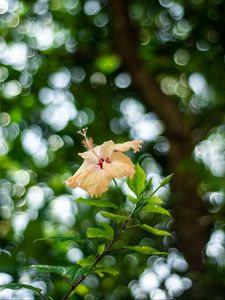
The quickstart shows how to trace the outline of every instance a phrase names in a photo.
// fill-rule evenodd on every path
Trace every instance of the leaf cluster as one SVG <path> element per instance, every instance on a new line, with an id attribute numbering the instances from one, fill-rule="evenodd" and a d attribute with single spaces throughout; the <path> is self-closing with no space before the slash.
<path id="1" fill-rule="evenodd" d="M 102 216 L 104 221 L 99 223 L 100 227 L 95 227 L 91 226 L 86 229 L 86 237 L 82 237 L 75 231 L 73 235 L 67 236 L 53 236 L 48 238 L 58 243 L 73 242 L 80 245 L 81 249 L 84 246 L 88 247 L 92 253 L 81 259 L 76 264 L 65 266 L 59 266 L 38 264 L 27 267 L 38 273 L 52 273 L 57 275 L 66 280 L 70 287 L 68 291 L 62 299 L 68 299 L 73 292 L 79 291 L 79 287 L 85 278 L 91 274 L 97 275 L 100 279 L 107 275 L 117 276 L 120 270 L 115 266 L 108 266 L 104 261 L 104 257 L 108 255 L 114 256 L 121 251 L 130 252 L 135 252 L 147 255 L 165 255 L 166 251 L 160 251 L 148 245 L 140 244 L 140 240 L 136 245 L 130 245 L 128 240 L 124 238 L 127 230 L 134 230 L 137 228 L 146 231 L 153 236 L 167 236 L 171 234 L 167 231 L 154 227 L 149 224 L 142 223 L 141 217 L 143 212 L 150 214 L 159 214 L 170 217 L 169 211 L 160 206 L 163 202 L 161 199 L 155 196 L 157 190 L 167 184 L 171 180 L 171 175 L 164 179 L 155 190 L 152 190 L 152 181 L 147 179 L 144 171 L 138 163 L 135 167 L 135 174 L 133 179 L 127 179 L 127 183 L 134 195 L 128 195 L 128 201 L 132 202 L 132 209 L 126 206 L 126 198 L 120 196 L 120 200 L 124 202 L 120 207 L 110 201 L 102 199 L 87 199 L 79 198 L 75 200 L 78 204 L 93 206 L 99 209 L 98 213 Z M 49 296 L 43 295 L 41 290 L 31 285 L 25 285 L 18 283 L 7 284 L 0 287 L 13 289 L 26 288 L 31 290 L 39 294 L 45 299 L 51 299 Z M 94 240 L 95 250 L 88 246 L 87 243 L 91 243 Z M 34 241 L 44 241 L 45 237 Z M 116 246 L 120 245 L 119 250 Z"/>

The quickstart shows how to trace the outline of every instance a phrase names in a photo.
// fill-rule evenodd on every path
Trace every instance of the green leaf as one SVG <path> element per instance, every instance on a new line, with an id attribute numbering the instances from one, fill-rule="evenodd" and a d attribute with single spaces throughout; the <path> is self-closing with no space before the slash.
<path id="1" fill-rule="evenodd" d="M 101 222 L 102 227 L 103 227 L 110 237 L 110 239 L 112 239 L 114 235 L 114 231 L 112 227 L 108 224 L 104 222 Z"/>
<path id="2" fill-rule="evenodd" d="M 153 185 L 152 183 L 153 177 L 152 177 L 146 182 L 145 189 L 146 191 L 150 191 L 152 189 Z"/>
<path id="3" fill-rule="evenodd" d="M 78 265 L 70 265 L 72 266 L 67 266 L 66 268 L 66 272 L 65 276 L 68 277 L 72 278 L 73 279 L 77 272 L 80 268 L 80 266 Z"/>
<path id="4" fill-rule="evenodd" d="M 173 174 L 171 174 L 169 175 L 163 179 L 160 183 L 161 188 L 163 186 L 164 186 L 169 183 L 171 179 L 173 176 Z"/>
<path id="5" fill-rule="evenodd" d="M 91 255 L 87 257 L 79 260 L 77 263 L 79 265 L 83 267 L 85 267 L 93 265 L 95 263 L 96 259 L 95 255 Z"/>
<path id="6" fill-rule="evenodd" d="M 170 217 L 171 217 L 171 216 L 168 210 L 165 209 L 154 204 L 150 203 L 148 204 L 145 206 L 144 206 L 143 210 L 147 212 L 156 213 L 166 215 Z"/>
<path id="7" fill-rule="evenodd" d="M 105 273 L 115 276 L 116 276 L 120 273 L 119 272 L 117 269 L 110 267 L 105 267 L 97 269 L 94 272 L 101 278 L 103 277 Z"/>
<path id="8" fill-rule="evenodd" d="M 110 241 L 111 237 L 108 232 L 102 229 L 101 229 L 94 227 L 89 227 L 87 230 L 87 237 L 90 238 L 100 238 L 109 239 Z"/>
<path id="9" fill-rule="evenodd" d="M 73 276 L 78 269 L 79 268 L 81 268 L 77 265 L 76 265 L 65 267 L 61 266 L 43 265 L 34 265 L 27 267 L 30 268 L 35 269 L 37 272 L 42 273 L 54 273 L 58 274 L 63 277 L 66 276 Z"/>
<path id="10" fill-rule="evenodd" d="M 105 200 L 101 200 L 97 199 L 95 200 L 79 198 L 75 200 L 76 202 L 85 204 L 94 206 L 103 207 L 117 208 L 117 205 L 109 201 Z"/>
<path id="11" fill-rule="evenodd" d="M 139 227 L 155 235 L 161 236 L 172 235 L 169 232 L 162 230 L 149 226 L 145 224 L 141 224 L 143 225 L 139 225 Z"/>
<path id="12" fill-rule="evenodd" d="M 168 254 L 165 252 L 161 252 L 157 250 L 154 248 L 147 246 L 129 246 L 125 247 L 125 248 L 133 250 L 139 252 L 143 254 Z"/>
<path id="13" fill-rule="evenodd" d="M 161 199 L 157 197 L 153 196 L 151 197 L 146 201 L 149 203 L 159 204 L 163 204 L 164 203 L 162 199 Z"/>
<path id="14" fill-rule="evenodd" d="M 86 242 L 78 237 L 80 236 L 50 236 L 52 237 L 41 238 L 34 240 L 33 243 L 35 243 L 41 241 L 49 240 L 53 240 L 59 243 L 72 242 L 82 243 Z"/>
<path id="15" fill-rule="evenodd" d="M 133 183 L 133 182 L 128 176 L 127 180 L 127 184 L 130 189 L 135 193 L 135 189 Z"/>
<path id="16" fill-rule="evenodd" d="M 128 199 L 133 203 L 136 204 L 138 201 L 138 199 L 133 197 L 130 195 L 128 195 Z"/>
<path id="17" fill-rule="evenodd" d="M 30 268 L 34 269 L 38 272 L 43 273 L 56 273 L 62 276 L 65 276 L 66 272 L 66 268 L 62 266 L 43 265 L 32 265 L 27 268 Z"/>
<path id="18" fill-rule="evenodd" d="M 103 211 L 101 212 L 100 212 L 103 217 L 111 219 L 118 223 L 120 223 L 124 221 L 128 220 L 128 217 L 126 216 L 115 214 L 109 212 Z"/>
<path id="19" fill-rule="evenodd" d="M 102 244 L 98 246 L 98 254 L 101 255 L 104 253 L 105 248 L 105 244 Z"/>
<path id="20" fill-rule="evenodd" d="M 82 299 L 80 298 L 84 299 L 85 296 L 91 293 L 90 292 L 90 291 L 87 285 L 81 282 L 81 284 L 80 282 L 78 286 L 76 286 L 76 288 L 74 290 L 74 294 L 77 294 L 73 296 L 76 296 L 74 297 L 70 298 L 69 296 L 70 300 L 74 299 L 72 300 Z M 78 298 L 77 296 L 78 294 Z"/>
<path id="21" fill-rule="evenodd" d="M 92 271 L 92 267 L 90 266 L 81 266 L 83 267 L 79 268 L 74 277 L 74 279 L 75 281 L 82 277 L 82 276 L 86 276 L 88 274 Z"/>
<path id="22" fill-rule="evenodd" d="M 25 288 L 33 291 L 39 293 L 41 293 L 42 290 L 41 289 L 30 285 L 18 283 L 10 283 L 8 284 L 0 285 L 0 289 L 8 289 L 17 290 L 23 288 Z"/>
<path id="23" fill-rule="evenodd" d="M 135 194 L 138 195 L 145 189 L 146 177 L 146 175 L 144 171 L 140 166 L 138 163 L 135 166 L 135 173 L 132 181 Z"/>

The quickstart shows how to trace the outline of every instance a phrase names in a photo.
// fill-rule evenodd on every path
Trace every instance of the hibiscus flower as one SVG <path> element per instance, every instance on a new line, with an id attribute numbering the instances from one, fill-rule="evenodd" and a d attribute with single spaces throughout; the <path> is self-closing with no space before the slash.
<path id="1" fill-rule="evenodd" d="M 134 140 L 119 144 L 115 144 L 112 140 L 105 142 L 101 145 L 94 147 L 92 139 L 86 136 L 87 129 L 83 129 L 79 132 L 83 135 L 85 139 L 83 142 L 88 151 L 77 154 L 84 159 L 83 163 L 73 176 L 69 177 L 66 182 L 67 186 L 74 188 L 79 187 L 87 191 L 90 196 L 98 196 L 107 191 L 110 183 L 113 178 L 121 178 L 125 176 L 131 178 L 133 177 L 135 171 L 134 166 L 132 162 L 129 157 L 122 153 L 132 148 L 134 152 L 138 152 L 143 142 L 140 140 Z"/>

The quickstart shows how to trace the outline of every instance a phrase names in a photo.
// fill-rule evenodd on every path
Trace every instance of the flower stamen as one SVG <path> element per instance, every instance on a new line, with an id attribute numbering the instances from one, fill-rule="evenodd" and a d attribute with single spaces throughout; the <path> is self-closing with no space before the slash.
<path id="1" fill-rule="evenodd" d="M 88 128 L 86 128 L 88 127 L 84 128 L 79 131 L 78 130 L 78 134 L 80 134 L 84 137 L 84 141 L 83 139 L 82 143 L 87 150 L 89 150 L 95 155 L 99 162 L 100 158 L 101 159 L 97 154 L 94 149 L 94 145 L 93 140 L 92 138 L 87 137 L 87 132 Z"/>

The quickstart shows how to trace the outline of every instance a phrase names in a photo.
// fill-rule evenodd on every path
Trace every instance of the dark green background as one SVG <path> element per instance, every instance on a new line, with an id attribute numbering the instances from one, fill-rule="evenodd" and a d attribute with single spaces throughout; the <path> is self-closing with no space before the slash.
<path id="1" fill-rule="evenodd" d="M 225 26 L 224 22 L 225 4 L 222 0 L 162 1 L 130 1 L 112 0 L 92 1 L 66 0 L 18 1 L 2 0 L 0 7 L 0 88 L 1 106 L 0 165 L 1 171 L 0 188 L 0 234 L 1 240 L 0 271 L 12 275 L 15 282 L 27 276 L 28 280 L 44 282 L 49 292 L 56 297 L 63 294 L 67 289 L 66 283 L 56 276 L 41 276 L 30 271 L 24 271 L 24 267 L 34 263 L 61 265 L 70 263 L 66 255 L 70 248 L 78 245 L 60 244 L 49 241 L 33 243 L 35 239 L 51 235 L 66 234 L 75 229 L 84 235 L 86 227 L 94 224 L 96 210 L 77 206 L 73 201 L 72 191 L 65 187 L 64 180 L 74 172 L 83 161 L 76 154 L 82 151 L 81 138 L 76 132 L 83 127 L 89 126 L 88 132 L 96 144 L 112 139 L 117 143 L 136 138 L 144 138 L 144 144 L 140 155 L 130 155 L 135 162 L 138 158 L 150 176 L 154 176 L 156 185 L 163 176 L 173 172 L 174 176 L 171 188 L 163 191 L 162 195 L 173 216 L 173 221 L 160 220 L 174 233 L 172 239 L 164 239 L 163 244 L 169 251 L 168 259 L 158 261 L 156 257 L 149 258 L 137 255 L 119 255 L 114 262 L 122 271 L 118 277 L 107 277 L 100 281 L 94 278 L 88 283 L 90 291 L 88 296 L 73 296 L 73 299 L 154 299 L 153 293 L 141 290 L 137 280 L 147 266 L 153 275 L 160 271 L 157 263 L 162 263 L 170 272 L 156 286 L 166 293 L 173 287 L 180 286 L 172 296 L 178 299 L 223 300 L 225 291 L 224 267 L 225 249 L 224 216 L 225 133 L 224 120 L 224 85 L 225 71 L 224 64 Z M 113 201 L 117 201 L 116 192 L 112 186 L 108 195 Z M 75 220 L 59 208 L 66 207 L 75 214 Z M 89 253 L 88 248 L 82 248 L 84 255 Z M 162 245 L 159 239 L 150 243 Z M 142 233 L 130 233 L 131 237 Z M 149 217 L 149 221 L 154 224 L 155 220 Z M 57 207 L 58 215 L 53 215 Z M 142 239 L 152 239 L 148 235 Z"/>

